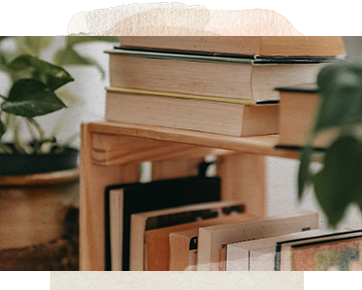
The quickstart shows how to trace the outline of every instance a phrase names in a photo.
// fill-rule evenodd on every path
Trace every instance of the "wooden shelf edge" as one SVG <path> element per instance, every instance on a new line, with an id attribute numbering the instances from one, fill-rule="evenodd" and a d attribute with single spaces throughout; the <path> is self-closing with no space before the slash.
<path id="1" fill-rule="evenodd" d="M 270 135 L 247 137 L 241 137 L 227 136 L 201 132 L 160 127 L 144 125 L 140 125 L 120 123 L 110 122 L 102 121 L 104 122 L 96 122 L 88 124 L 91 131 L 97 133 L 132 136 L 180 143 L 228 150 L 244 153 L 288 158 L 299 159 L 299 151 L 280 149 L 276 149 L 274 145 L 277 145 L 279 139 L 279 135 Z"/>

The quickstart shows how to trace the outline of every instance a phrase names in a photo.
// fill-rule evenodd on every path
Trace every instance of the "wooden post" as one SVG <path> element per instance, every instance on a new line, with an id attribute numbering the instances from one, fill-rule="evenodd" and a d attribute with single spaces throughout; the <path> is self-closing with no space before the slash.
<path id="1" fill-rule="evenodd" d="M 120 166 L 105 166 L 93 164 L 91 155 L 92 149 L 92 133 L 89 128 L 88 124 L 82 124 L 82 133 L 80 187 L 80 270 L 105 270 L 105 246 L 104 242 L 105 238 L 104 225 L 104 195 L 105 187 L 112 184 L 138 182 L 139 180 L 139 163 Z"/>
<path id="2" fill-rule="evenodd" d="M 226 155 L 218 157 L 217 170 L 218 174 L 221 178 L 222 186 L 222 200 L 239 200 L 245 203 L 246 207 L 246 211 L 260 217 L 265 216 L 266 212 L 265 207 L 266 193 L 265 170 L 265 160 L 264 156 L 245 154 L 237 154 L 233 155 Z"/>

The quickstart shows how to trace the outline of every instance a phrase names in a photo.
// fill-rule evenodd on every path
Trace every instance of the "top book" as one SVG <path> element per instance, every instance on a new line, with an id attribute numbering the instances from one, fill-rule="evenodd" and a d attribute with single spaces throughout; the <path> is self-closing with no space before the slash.
<path id="1" fill-rule="evenodd" d="M 205 54 L 236 55 L 281 56 L 313 56 L 328 57 L 346 54 L 342 37 L 336 36 L 240 36 L 206 36 L 201 37 L 197 36 L 122 36 L 120 45 L 124 49 L 131 49 L 157 51 L 175 51 Z"/>

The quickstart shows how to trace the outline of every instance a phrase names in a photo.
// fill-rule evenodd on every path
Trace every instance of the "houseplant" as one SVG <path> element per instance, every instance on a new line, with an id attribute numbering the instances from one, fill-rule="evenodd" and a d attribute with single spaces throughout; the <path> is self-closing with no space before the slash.
<path id="1" fill-rule="evenodd" d="M 51 61 L 42 60 L 42 52 L 47 50 L 54 39 L 53 37 L 25 37 L 5 38 L 1 37 L 0 41 L 13 41 L 13 46 L 10 50 L 2 49 L 0 56 L 0 66 L 3 76 L 7 76 L 9 89 L 1 95 L 0 128 L 0 164 L 0 218 L 2 222 L 0 228 L 0 242 L 1 270 L 77 270 L 77 230 L 78 176 L 77 163 L 78 149 L 68 147 L 69 141 L 60 142 L 56 135 L 47 132 L 43 126 L 41 116 L 50 115 L 57 111 L 64 111 L 64 118 L 67 118 L 67 100 L 74 97 L 66 89 L 68 83 L 76 81 L 63 66 L 76 65 L 93 65 L 104 75 L 103 68 L 92 59 L 83 56 L 76 51 L 75 46 L 79 43 L 94 41 L 118 41 L 118 38 L 76 37 L 66 37 L 64 47 L 56 48 Z M 1 82 L 3 89 L 6 82 L 3 77 Z"/>
<path id="2" fill-rule="evenodd" d="M 12 87 L 7 96 L 1 96 L 2 100 L 0 116 L 0 152 L 2 156 L 2 165 L 0 171 L 0 175 L 7 175 L 48 172 L 69 168 L 76 166 L 76 151 L 68 148 L 68 141 L 60 145 L 55 136 L 47 134 L 35 117 L 51 113 L 65 108 L 64 98 L 69 97 L 70 93 L 63 90 L 59 96 L 58 92 L 61 87 L 74 80 L 71 75 L 60 65 L 92 65 L 98 68 L 104 77 L 104 70 L 96 61 L 88 57 L 84 57 L 75 50 L 75 46 L 80 43 L 99 41 L 113 42 L 118 41 L 117 37 L 89 37 L 66 37 L 65 46 L 57 50 L 53 55 L 52 63 L 40 59 L 41 53 L 50 46 L 55 37 L 14 37 L 15 49 L 7 50 L 1 50 L 0 59 L 0 69 L 11 77 Z M 53 163 L 48 160 L 49 156 L 54 156 L 58 161 Z M 22 159 L 29 159 L 28 163 L 21 166 Z M 3 137 L 11 140 L 11 144 L 6 144 Z M 0 41 L 6 40 L 6 37 L 1 37 Z M 39 159 L 45 159 L 44 163 Z M 15 163 L 12 158 L 16 158 Z"/>
<path id="3" fill-rule="evenodd" d="M 317 81 L 321 100 L 319 110 L 308 142 L 301 153 L 298 181 L 299 198 L 302 198 L 305 187 L 309 184 L 313 185 L 316 197 L 322 209 L 328 218 L 328 222 L 331 227 L 336 227 L 342 220 L 348 207 L 353 204 L 357 205 L 362 213 L 362 123 L 361 119 L 362 113 L 362 62 L 357 60 L 352 62 L 348 61 L 343 61 L 326 66 L 320 71 Z M 329 130 L 336 136 L 325 151 L 322 167 L 314 173 L 310 166 L 313 154 L 313 143 L 316 138 Z"/>

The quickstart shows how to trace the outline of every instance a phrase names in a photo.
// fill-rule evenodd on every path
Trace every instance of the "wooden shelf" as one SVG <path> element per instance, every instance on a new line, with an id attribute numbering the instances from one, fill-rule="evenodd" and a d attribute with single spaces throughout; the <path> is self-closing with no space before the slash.
<path id="1" fill-rule="evenodd" d="M 96 136 L 93 140 L 93 148 L 92 155 L 94 163 L 102 165 L 109 165 L 124 164 L 149 160 L 149 161 L 167 159 L 179 157 L 190 157 L 205 154 L 223 155 L 235 152 L 268 156 L 272 156 L 295 159 L 299 158 L 299 151 L 280 149 L 275 148 L 279 139 L 279 135 L 270 135 L 250 137 L 236 137 L 192 131 L 151 126 L 108 122 L 98 122 L 89 124 L 89 128 Z M 119 144 L 135 144 L 140 137 L 144 140 L 141 148 L 137 148 L 130 146 L 120 147 Z M 126 140 L 124 136 L 133 137 Z M 130 150 L 124 151 L 125 147 Z"/>
<path id="2" fill-rule="evenodd" d="M 239 200 L 245 204 L 249 212 L 262 217 L 266 214 L 266 169 L 265 156 L 272 156 L 297 159 L 299 155 L 298 151 L 275 149 L 279 139 L 279 135 L 271 135 L 252 137 L 236 137 L 160 127 L 109 122 L 83 123 L 82 130 L 81 167 L 80 178 L 81 197 L 80 202 L 80 270 L 104 270 L 105 266 L 104 221 L 104 196 L 105 188 L 112 184 L 132 183 L 140 181 L 139 163 L 145 161 L 152 161 L 152 180 L 166 179 L 197 175 L 197 167 L 207 154 L 218 154 L 216 165 L 217 175 L 222 179 L 221 190 L 222 200 Z"/>

